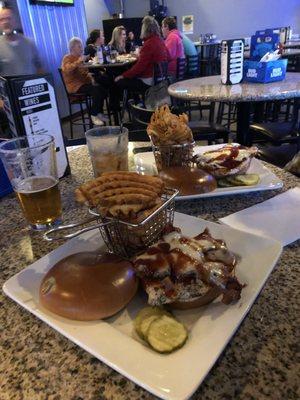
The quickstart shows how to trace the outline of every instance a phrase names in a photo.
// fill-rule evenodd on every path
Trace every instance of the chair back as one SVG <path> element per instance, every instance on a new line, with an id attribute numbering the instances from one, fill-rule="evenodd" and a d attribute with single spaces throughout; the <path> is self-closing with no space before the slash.
<path id="1" fill-rule="evenodd" d="M 67 95 L 69 95 L 64 79 L 62 71 L 62 68 L 58 68 L 58 71 L 60 75 L 65 91 Z"/>
<path id="2" fill-rule="evenodd" d="M 187 56 L 186 65 L 186 75 L 189 77 L 198 77 L 200 73 L 200 68 L 199 55 L 190 55 L 192 56 Z"/>
<path id="3" fill-rule="evenodd" d="M 168 61 L 161 61 L 163 62 L 155 63 L 154 66 L 154 83 L 155 85 L 160 82 L 164 80 L 168 80 Z"/>
<path id="4" fill-rule="evenodd" d="M 132 126 L 129 130 L 129 141 L 150 141 L 148 134 L 147 136 L 146 128 L 150 121 L 151 117 L 155 110 L 146 109 L 135 105 L 133 101 L 129 101 L 128 103 L 132 119 Z"/>
<path id="5" fill-rule="evenodd" d="M 154 110 L 151 110 L 144 108 L 135 105 L 133 101 L 129 101 L 129 104 L 132 117 L 132 122 L 138 125 L 143 127 L 147 127 L 154 112 Z"/>
<path id="6" fill-rule="evenodd" d="M 186 73 L 186 64 L 187 66 L 186 58 L 177 58 L 177 64 L 176 77 L 176 81 L 180 81 L 185 79 Z"/>

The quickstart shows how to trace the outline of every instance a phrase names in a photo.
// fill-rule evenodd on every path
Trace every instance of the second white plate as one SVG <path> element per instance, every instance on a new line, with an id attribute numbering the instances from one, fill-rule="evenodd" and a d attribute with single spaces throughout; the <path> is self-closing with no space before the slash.
<path id="1" fill-rule="evenodd" d="M 253 158 L 248 173 L 258 174 L 260 178 L 259 184 L 252 186 L 239 186 L 222 188 L 218 188 L 212 192 L 200 194 L 183 196 L 177 196 L 175 200 L 185 200 L 201 198 L 248 193 L 258 191 L 273 190 L 282 188 L 283 184 L 281 180 L 263 164 L 259 159 Z M 152 152 L 146 152 L 144 153 L 139 153 L 134 156 L 135 163 L 137 172 L 145 174 L 157 174 L 157 170 L 155 164 L 154 157 Z M 194 152 L 196 154 L 204 153 L 204 152 L 222 147 L 224 144 L 219 145 L 205 146 L 196 146 Z"/>

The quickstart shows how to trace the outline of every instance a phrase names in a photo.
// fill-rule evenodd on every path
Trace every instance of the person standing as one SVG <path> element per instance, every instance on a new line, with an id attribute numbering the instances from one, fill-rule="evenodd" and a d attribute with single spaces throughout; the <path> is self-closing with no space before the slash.
<path id="1" fill-rule="evenodd" d="M 39 54 L 35 44 L 32 40 L 18 33 L 16 33 L 14 29 L 15 21 L 12 9 L 6 7 L 0 8 L 0 31 L 2 31 L 2 35 L 0 37 L 0 76 L 6 76 L 39 74 L 44 72 Z"/>
<path id="2" fill-rule="evenodd" d="M 162 32 L 165 39 L 165 44 L 168 50 L 170 55 L 170 59 L 168 71 L 169 74 L 174 77 L 176 76 L 177 66 L 177 58 L 185 58 L 184 50 L 181 33 L 177 30 L 177 26 L 176 21 L 173 17 L 165 17 L 162 22 Z"/>

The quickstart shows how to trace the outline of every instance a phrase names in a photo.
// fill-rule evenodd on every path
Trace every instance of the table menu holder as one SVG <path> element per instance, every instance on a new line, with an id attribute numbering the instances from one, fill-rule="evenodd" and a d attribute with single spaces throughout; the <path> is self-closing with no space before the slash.
<path id="1" fill-rule="evenodd" d="M 4 103 L 4 109 L 7 115 L 12 136 L 19 136 L 41 134 L 48 134 L 54 137 L 56 148 L 58 175 L 60 178 L 70 173 L 70 169 L 59 116 L 53 79 L 51 74 L 43 74 L 41 75 L 35 75 L 13 76 L 0 77 L 0 96 Z"/>

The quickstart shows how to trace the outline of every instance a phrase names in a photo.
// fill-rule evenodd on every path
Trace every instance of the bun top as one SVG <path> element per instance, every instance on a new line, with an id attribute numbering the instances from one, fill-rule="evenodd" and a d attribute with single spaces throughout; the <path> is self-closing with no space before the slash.
<path id="1" fill-rule="evenodd" d="M 205 193 L 215 190 L 217 187 L 217 183 L 214 177 L 206 172 L 198 168 L 188 167 L 168 167 L 160 171 L 159 175 L 164 182 L 166 187 L 170 187 L 178 189 L 181 195 L 191 195 Z"/>
<path id="2" fill-rule="evenodd" d="M 61 260 L 51 268 L 43 279 L 40 288 L 40 303 L 51 312 L 70 319 L 77 320 L 95 320 L 108 317 L 120 311 L 132 298 L 136 292 L 138 283 L 130 262 L 124 260 L 117 256 L 110 254 L 101 254 L 94 252 L 83 252 L 71 255 Z"/>

